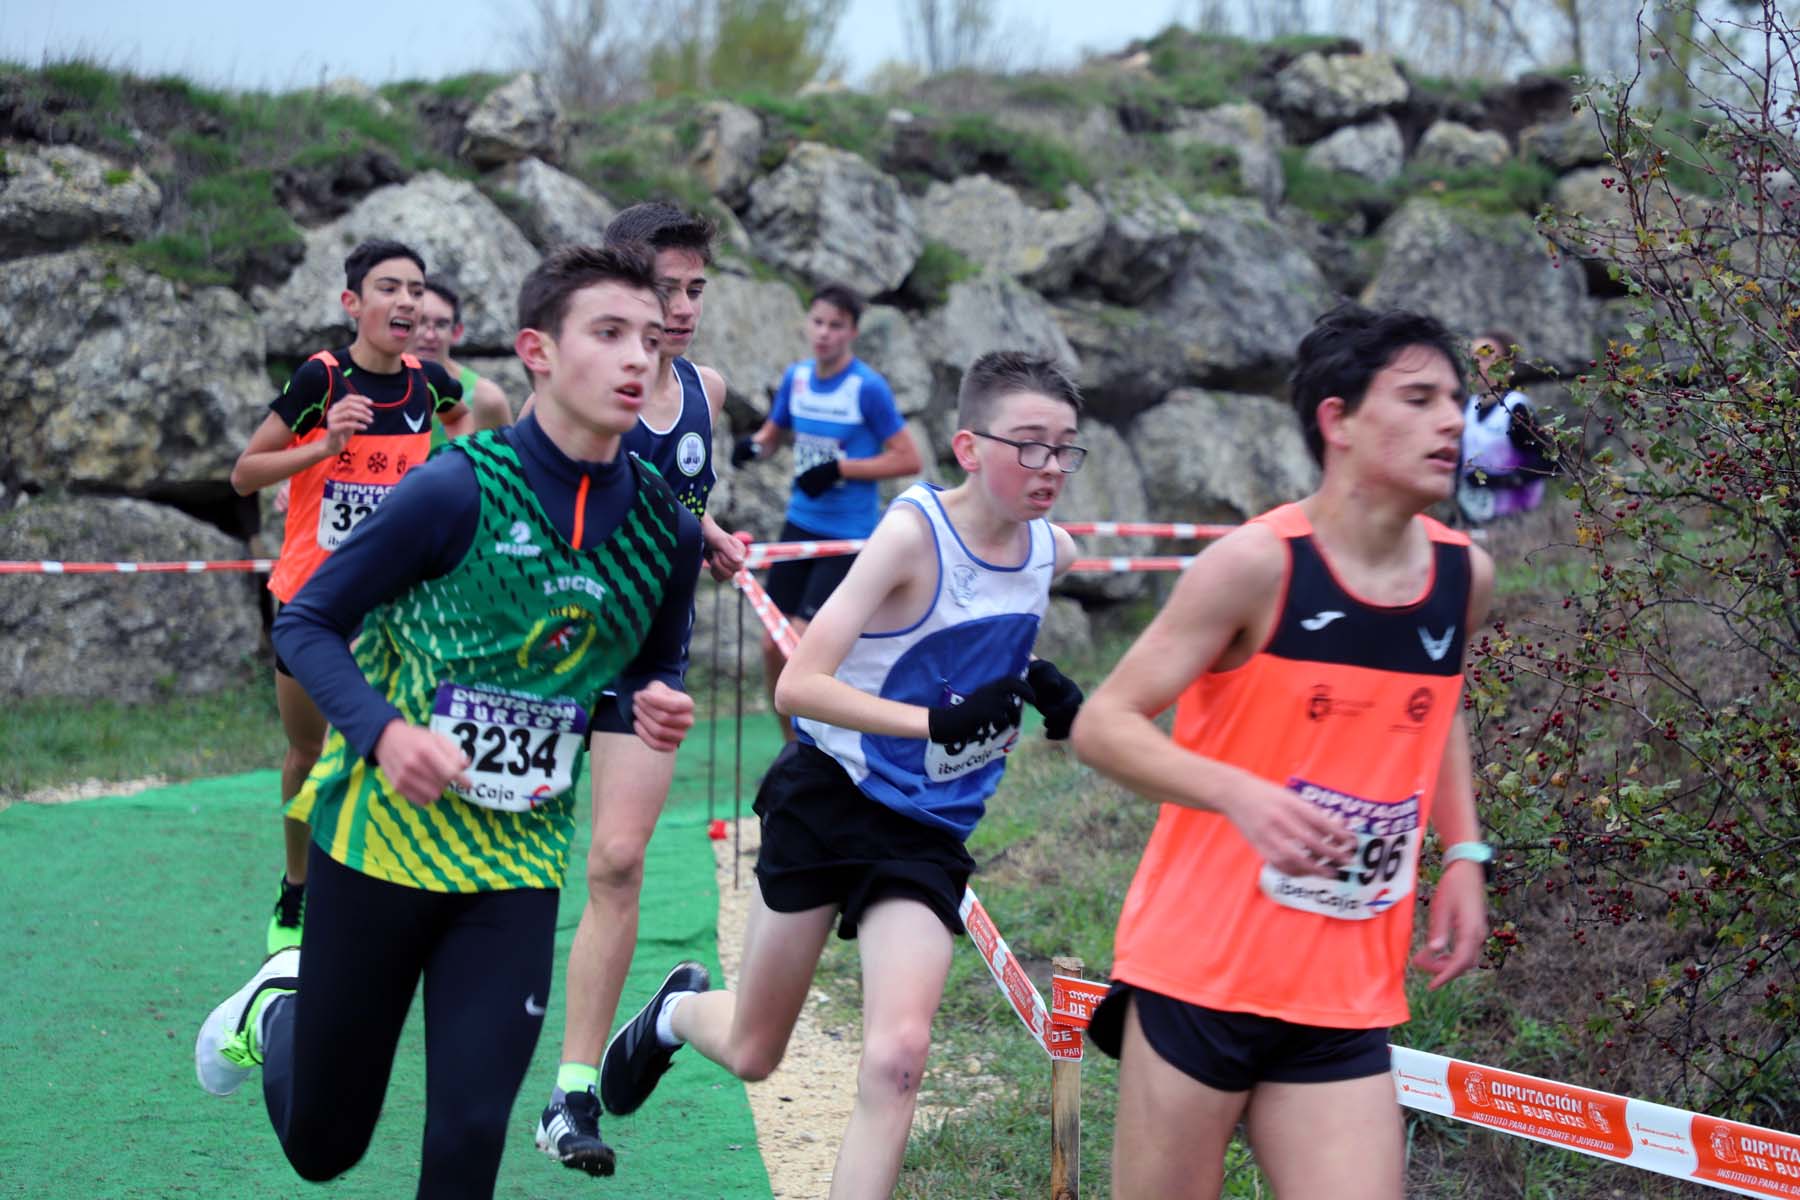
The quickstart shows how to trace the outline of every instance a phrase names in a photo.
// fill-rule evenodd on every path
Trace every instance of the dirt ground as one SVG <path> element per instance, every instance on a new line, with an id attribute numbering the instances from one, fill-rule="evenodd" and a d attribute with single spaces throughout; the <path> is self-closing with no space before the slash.
<path id="1" fill-rule="evenodd" d="M 776 1200 L 814 1200 L 828 1192 L 838 1143 L 852 1110 L 860 1042 L 857 1027 L 834 1024 L 822 1019 L 827 996 L 815 986 L 791 1040 L 782 1065 L 767 1081 L 746 1085 L 760 1143 Z M 760 834 L 758 819 L 751 817 L 739 821 L 740 855 L 737 882 L 733 881 L 731 822 L 726 821 L 727 838 L 713 842 L 720 898 L 718 937 L 721 965 L 729 987 L 736 985 L 741 958 L 744 928 L 754 887 L 753 867 Z"/>

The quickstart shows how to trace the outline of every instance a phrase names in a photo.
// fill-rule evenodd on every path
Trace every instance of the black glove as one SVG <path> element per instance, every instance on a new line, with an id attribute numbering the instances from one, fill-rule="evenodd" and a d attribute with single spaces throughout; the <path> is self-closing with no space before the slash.
<path id="1" fill-rule="evenodd" d="M 944 745 L 958 745 L 979 740 L 986 740 L 1009 728 L 1016 728 L 1020 723 L 1023 701 L 1036 702 L 1031 686 L 1019 677 L 1003 677 L 982 685 L 966 695 L 960 703 L 933 707 L 928 710 L 929 741 Z"/>
<path id="2" fill-rule="evenodd" d="M 750 462 L 760 458 L 762 454 L 762 446 L 753 435 L 744 435 L 735 441 L 730 458 L 731 465 L 735 468 L 740 468 Z"/>
<path id="3" fill-rule="evenodd" d="M 1024 677 L 1035 694 L 1034 705 L 1045 718 L 1044 736 L 1050 740 L 1062 740 L 1068 738 L 1074 720 L 1084 699 L 1083 690 L 1047 659 L 1035 659 L 1029 667 Z"/>
<path id="4" fill-rule="evenodd" d="M 816 498 L 838 483 L 842 476 L 840 464 L 837 459 L 833 458 L 821 462 L 796 476 L 794 481 L 795 485 L 808 496 Z"/>

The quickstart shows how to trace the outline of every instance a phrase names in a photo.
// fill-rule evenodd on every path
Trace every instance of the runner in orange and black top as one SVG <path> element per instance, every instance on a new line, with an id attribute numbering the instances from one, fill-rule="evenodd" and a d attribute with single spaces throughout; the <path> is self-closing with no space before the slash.
<path id="1" fill-rule="evenodd" d="M 1119 920 L 1111 992 L 1096 1014 L 1091 1039 L 1121 1061 L 1112 1194 L 1120 1199 L 1218 1196 L 1226 1146 L 1240 1119 L 1276 1195 L 1398 1200 L 1404 1187 L 1404 1131 L 1389 1072 L 1388 1027 L 1408 1019 L 1404 985 L 1423 832 L 1429 822 L 1445 846 L 1425 946 L 1412 960 L 1438 988 L 1473 965 L 1486 937 L 1485 875 L 1461 698 L 1464 644 L 1488 611 L 1493 563 L 1465 537 L 1421 515 L 1455 490 L 1464 391 L 1450 334 L 1428 316 L 1346 307 L 1324 317 L 1300 344 L 1292 391 L 1309 444 L 1325 470 L 1318 492 L 1262 515 L 1211 546 L 1185 574 L 1166 606 L 1084 708 L 1073 732 L 1081 758 L 1163 807 Z M 1178 700 L 1172 738 L 1152 719 Z"/>
<path id="2" fill-rule="evenodd" d="M 385 498 L 404 475 L 429 457 L 432 414 L 453 425 L 470 421 L 459 387 L 436 363 L 423 363 L 405 350 L 420 318 L 425 263 L 415 251 L 393 240 L 364 241 L 345 259 L 346 287 L 339 299 L 358 331 L 350 346 L 313 355 L 296 371 L 232 470 L 232 486 L 242 495 L 292 479 L 283 546 L 268 587 L 280 603 L 290 602 L 314 571 Z M 294 797 L 323 747 L 326 721 L 278 656 L 276 662 L 277 699 L 288 744 L 282 770 L 283 805 Z M 285 868 L 266 940 L 269 954 L 301 942 L 309 829 L 302 813 L 284 815 Z"/>

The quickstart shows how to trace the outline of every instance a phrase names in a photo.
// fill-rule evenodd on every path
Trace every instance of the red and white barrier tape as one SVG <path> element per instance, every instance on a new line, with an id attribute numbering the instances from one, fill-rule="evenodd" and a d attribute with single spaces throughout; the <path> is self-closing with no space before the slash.
<path id="1" fill-rule="evenodd" d="M 121 574 L 243 572 L 267 573 L 273 569 L 274 559 L 154 562 L 115 562 L 34 560 L 0 561 L 0 574 Z M 1234 526 L 1155 522 L 1068 522 L 1062 527 L 1073 535 L 1162 537 L 1184 539 L 1215 538 L 1231 530 Z M 866 543 L 861 539 L 755 543 L 748 547 L 746 569 L 761 569 L 780 561 L 855 554 Z M 1183 569 L 1192 556 L 1113 557 L 1077 559 L 1070 569 L 1080 572 L 1166 571 Z"/>
<path id="2" fill-rule="evenodd" d="M 798 638 L 786 616 L 779 610 L 763 588 L 750 573 L 747 567 L 737 573 L 731 581 L 744 595 L 752 606 L 752 610 L 785 656 L 790 656 L 797 644 Z"/>
<path id="3" fill-rule="evenodd" d="M 1057 522 L 1065 531 L 1075 536 L 1124 536 L 1196 540 L 1222 537 L 1237 527 L 1232 525 L 1156 522 L 1126 522 L 1102 521 L 1098 522 Z"/>
<path id="4" fill-rule="evenodd" d="M 266 559 L 245 560 L 144 562 L 72 562 L 45 560 L 37 561 L 0 561 L 0 575 L 15 574 L 120 574 L 242 572 L 249 571 L 266 573 L 273 569 L 274 560 Z"/>

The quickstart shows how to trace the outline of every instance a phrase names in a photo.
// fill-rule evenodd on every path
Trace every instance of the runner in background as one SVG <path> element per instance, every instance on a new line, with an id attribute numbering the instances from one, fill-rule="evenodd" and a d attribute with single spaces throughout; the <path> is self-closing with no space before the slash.
<path id="1" fill-rule="evenodd" d="M 419 253 L 394 240 L 369 240 L 356 247 L 345 260 L 346 284 L 339 300 L 357 330 L 350 346 L 314 354 L 293 375 L 233 467 L 230 483 L 241 496 L 278 484 L 288 489 L 284 543 L 268 586 L 280 605 L 290 603 L 315 570 L 429 453 L 432 415 L 455 425 L 470 420 L 459 385 L 436 363 L 425 364 L 407 351 L 421 319 L 425 264 Z M 277 651 L 275 665 L 277 703 L 288 747 L 281 770 L 285 865 L 266 936 L 267 953 L 300 943 L 303 927 L 309 834 L 306 811 L 289 806 L 322 750 L 327 723 Z"/>
<path id="2" fill-rule="evenodd" d="M 432 451 L 452 438 L 481 429 L 498 428 L 513 421 L 511 404 L 496 383 L 480 376 L 473 368 L 455 362 L 451 351 L 461 342 L 464 332 L 460 295 L 444 280 L 429 276 L 425 281 L 426 293 L 422 300 L 422 313 L 413 348 L 421 360 L 437 363 L 459 383 L 469 415 L 456 423 L 441 422 L 433 426 Z"/>

